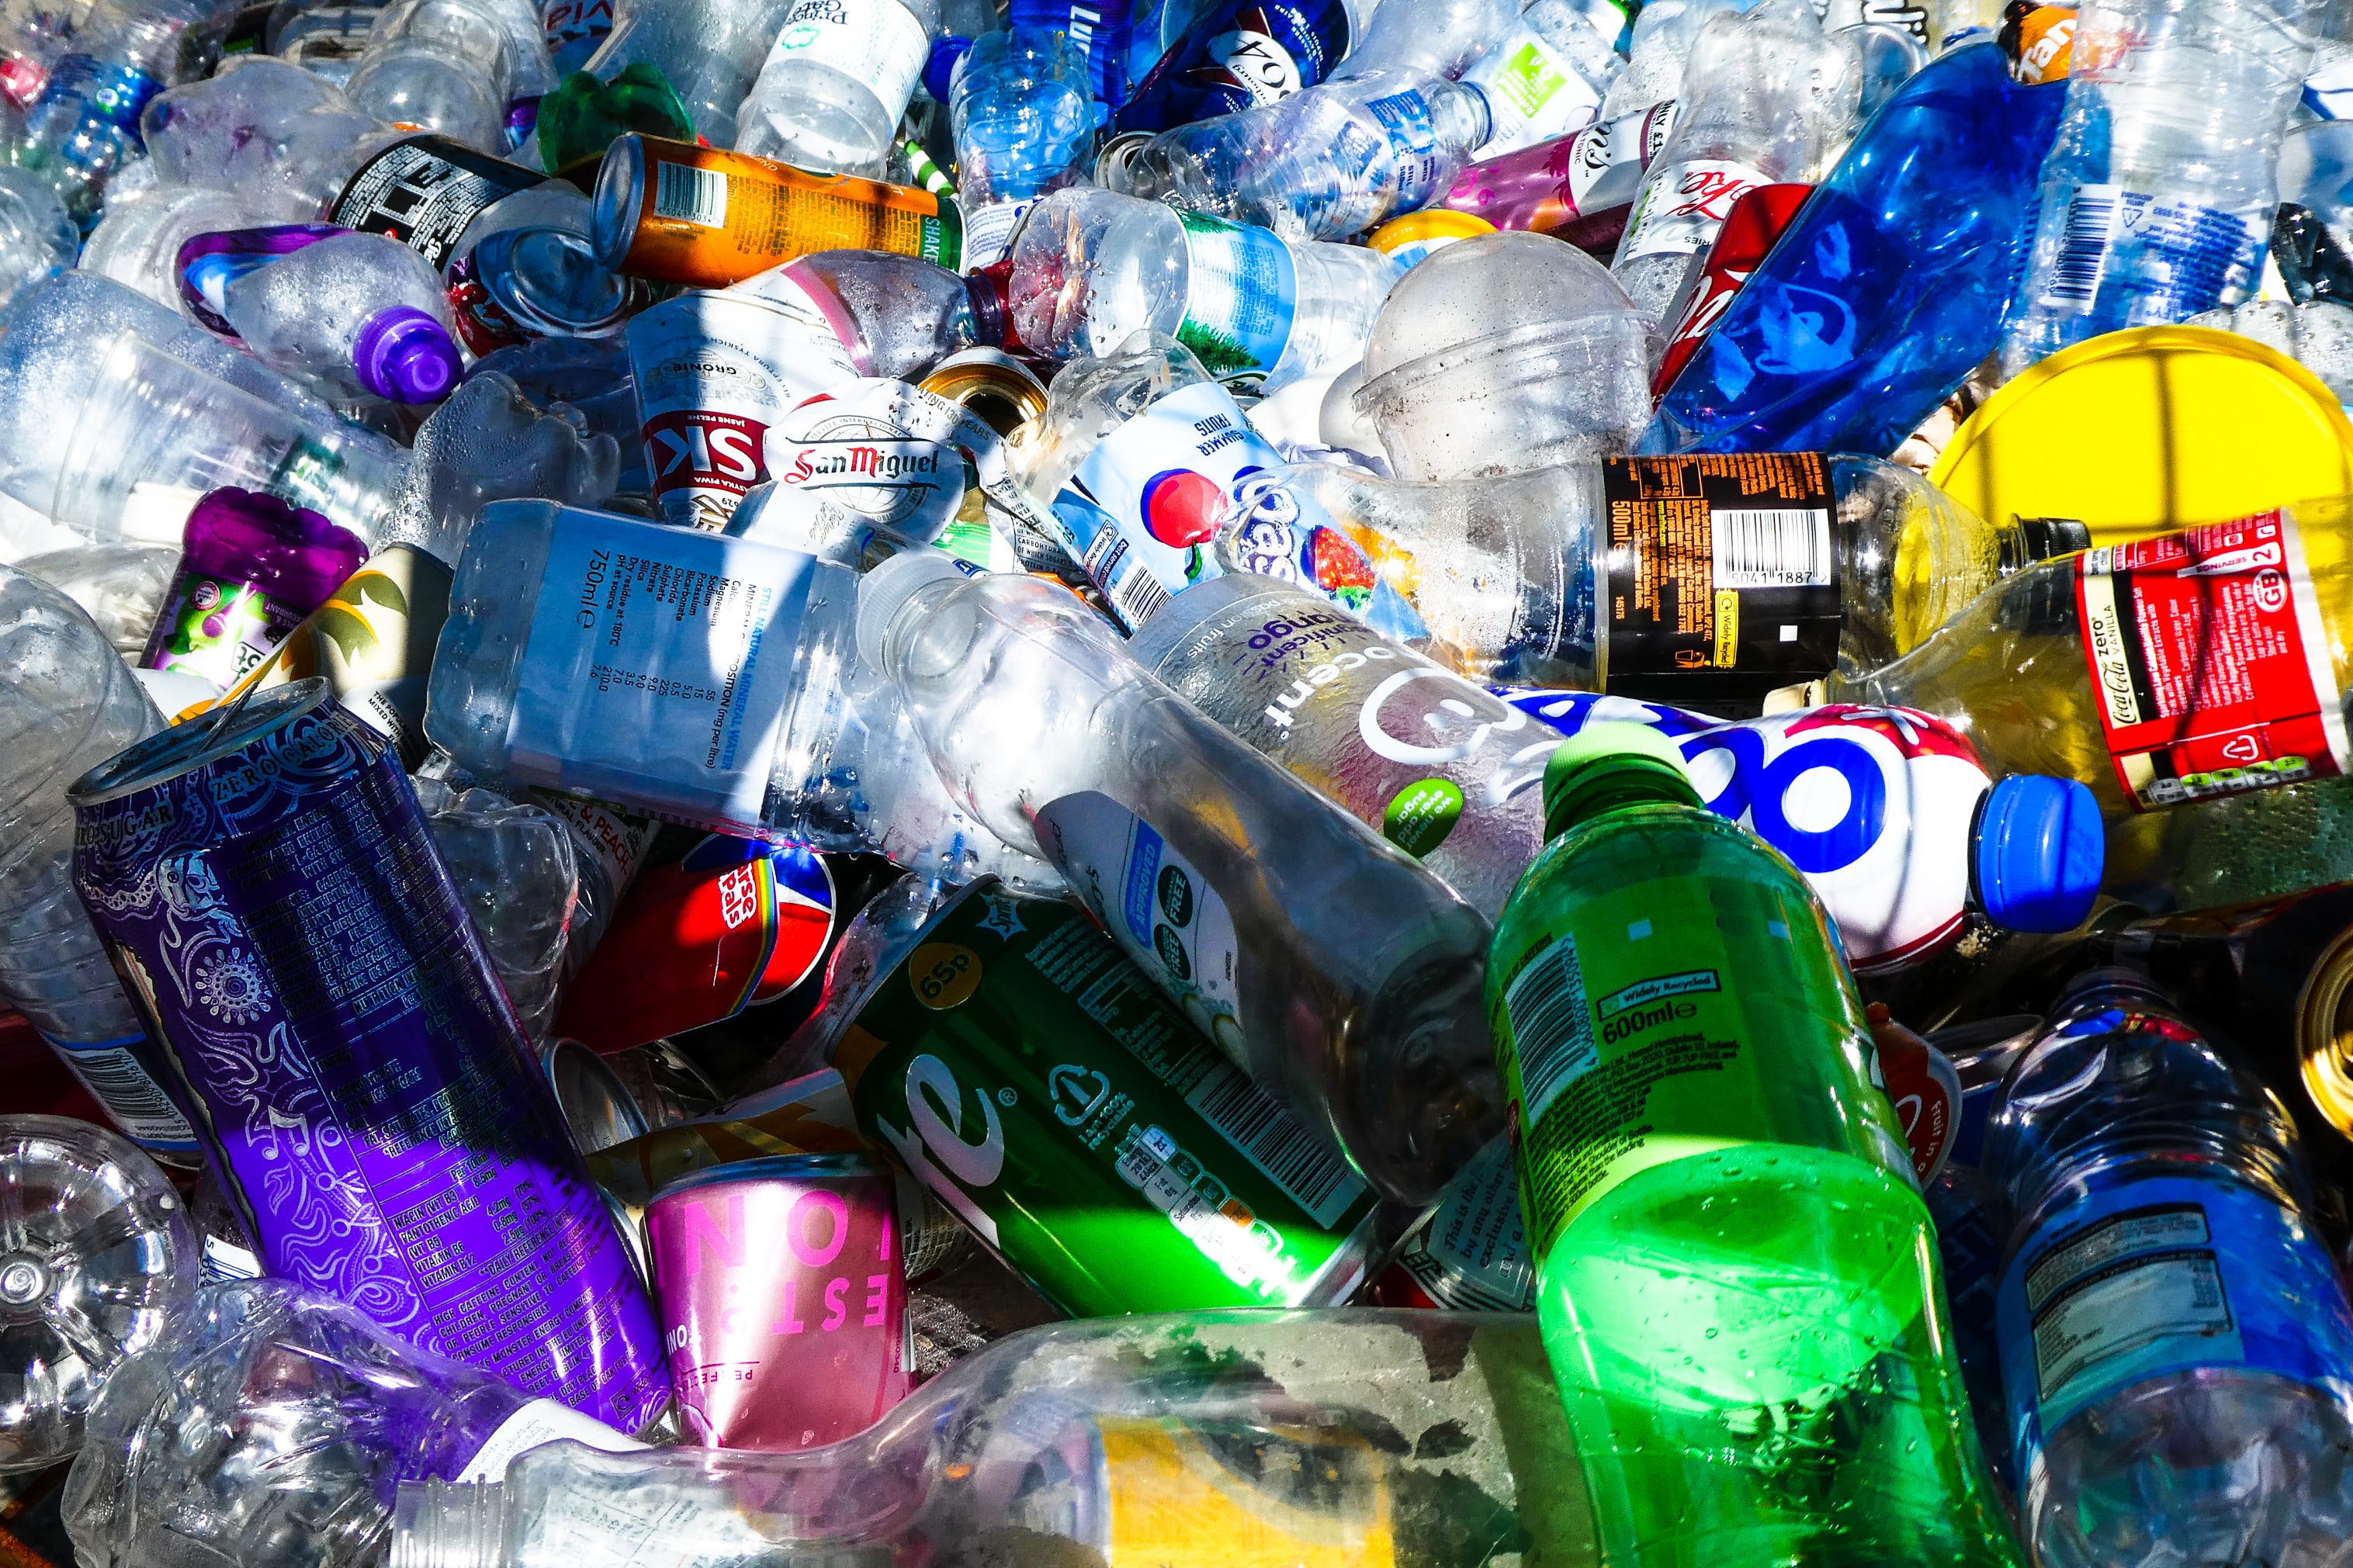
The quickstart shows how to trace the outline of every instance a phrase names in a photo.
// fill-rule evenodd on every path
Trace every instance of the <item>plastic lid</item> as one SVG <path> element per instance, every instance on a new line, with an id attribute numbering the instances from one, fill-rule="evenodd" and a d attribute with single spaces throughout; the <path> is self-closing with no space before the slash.
<path id="1" fill-rule="evenodd" d="M 1639 804 L 1674 804 L 1700 807 L 1702 801 L 1688 777 L 1681 752 L 1673 740 L 1651 726 L 1620 721 L 1589 723 L 1555 750 L 1546 764 L 1543 785 L 1548 838 L 1614 808 Z"/>
<path id="2" fill-rule="evenodd" d="M 2098 542 L 2240 517 L 2312 497 L 2353 491 L 2353 423 L 2327 388 L 2303 365 L 2251 338 L 2206 328 L 2170 326 L 2132 329 L 2101 335 L 2041 361 L 2001 389 L 1961 426 L 1929 475 L 1932 481 L 1981 518 L 2078 518 Z"/>
<path id="3" fill-rule="evenodd" d="M 2014 775 L 1999 781 L 1989 794 L 1976 830 L 1974 871 L 1978 897 L 1987 916 L 1999 926 L 2027 932 L 2062 932 L 2073 930 L 2091 913 L 2105 869 L 2105 831 L 2094 795 L 2078 781 L 2042 775 Z"/>
<path id="4" fill-rule="evenodd" d="M 860 658 L 873 670 L 887 673 L 881 658 L 887 635 L 898 615 L 913 596 L 934 583 L 961 579 L 967 574 L 954 558 L 940 550 L 926 547 L 905 551 L 881 563 L 865 574 L 859 585 L 856 639 Z"/>
<path id="5" fill-rule="evenodd" d="M 414 307 L 399 306 L 376 312 L 363 325 L 353 351 L 353 368 L 361 384 L 378 395 L 396 402 L 414 404 L 430 402 L 448 395 L 460 378 L 463 364 L 456 344 L 437 320 Z"/>
<path id="6" fill-rule="evenodd" d="M 926 62 L 921 73 L 922 85 L 933 99 L 942 104 L 949 103 L 955 77 L 959 64 L 974 47 L 974 39 L 950 35 L 940 37 L 933 44 Z"/>

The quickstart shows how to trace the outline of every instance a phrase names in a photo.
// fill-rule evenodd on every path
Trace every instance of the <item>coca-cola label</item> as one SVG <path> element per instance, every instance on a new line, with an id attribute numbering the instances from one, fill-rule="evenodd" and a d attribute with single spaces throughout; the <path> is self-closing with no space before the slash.
<path id="1" fill-rule="evenodd" d="M 1654 255 L 1697 253 L 1713 242 L 1740 195 L 1769 180 L 1755 166 L 1736 161 L 1696 159 L 1683 161 L 1656 173 L 1644 188 L 1630 218 L 1620 261 Z"/>
<path id="2" fill-rule="evenodd" d="M 2146 810 L 2340 774 L 2348 770 L 2348 736 L 2330 664 L 2329 643 L 2292 513 L 2283 510 L 2088 552 L 2078 560 L 2076 595 L 2082 641 L 2106 744 L 2123 793 L 2135 808 Z"/>

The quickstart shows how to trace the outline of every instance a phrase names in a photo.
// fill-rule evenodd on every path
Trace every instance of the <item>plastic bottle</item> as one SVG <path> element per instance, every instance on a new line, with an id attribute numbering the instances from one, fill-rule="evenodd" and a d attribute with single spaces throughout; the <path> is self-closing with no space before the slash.
<path id="1" fill-rule="evenodd" d="M 1553 234 L 1602 258 L 1613 254 L 1647 169 L 1671 132 L 1679 107 L 1672 99 L 1519 151 L 1490 156 L 1460 171 L 1440 205 L 1482 218 L 1499 229 Z"/>
<path id="2" fill-rule="evenodd" d="M 231 279 L 222 289 L 221 316 L 254 354 L 280 370 L 310 375 L 348 395 L 360 392 L 402 403 L 436 403 L 455 385 L 463 370 L 447 297 L 433 267 L 409 247 L 379 234 L 345 234 L 311 244 Z"/>
<path id="3" fill-rule="evenodd" d="M 634 1556 L 643 1519 L 723 1559 L 859 1564 L 913 1560 L 971 1568 L 991 1562 L 1231 1563 L 1240 1548 L 1285 1563 L 1423 1563 L 1466 1568 L 1534 1559 L 1581 1562 L 1592 1552 L 1591 1527 L 1538 1342 L 1523 1318 L 1350 1310 L 1275 1315 L 1199 1313 L 1044 1326 L 1008 1337 L 918 1391 L 867 1433 L 831 1447 L 791 1452 L 654 1451 L 604 1459 L 575 1445 L 548 1446 L 512 1464 L 500 1487 L 403 1486 L 398 1500 L 390 1568 L 523 1568 L 558 1554 L 586 1568 L 612 1568 Z"/>
<path id="4" fill-rule="evenodd" d="M 981 280 L 969 279 L 920 258 L 863 248 L 814 252 L 748 279 L 732 289 L 791 308 L 823 324 L 848 355 L 859 376 L 912 380 L 953 354 L 1002 334 L 997 292 Z"/>
<path id="5" fill-rule="evenodd" d="M 1639 308 L 1657 321 L 1682 289 L 1738 195 L 1757 184 L 1817 181 L 1854 130 L 1862 84 L 1861 59 L 1852 38 L 1823 32 L 1811 5 L 1798 0 L 1768 0 L 1751 11 L 1712 18 L 1699 33 L 1678 99 L 1683 107 L 1672 135 L 1651 166 L 1611 268 Z"/>
<path id="6" fill-rule="evenodd" d="M 198 187 L 222 191 L 268 208 L 270 221 L 302 221 L 317 217 L 318 197 L 290 188 L 289 164 L 322 148 L 338 147 L 378 128 L 332 84 L 311 72 L 266 55 L 236 59 L 213 77 L 171 89 L 150 102 L 140 120 L 160 187 Z"/>
<path id="7" fill-rule="evenodd" d="M 29 172 L 0 168 L 0 303 L 5 303 L 16 290 L 74 265 L 80 245 L 80 235 L 54 190 Z"/>
<path id="8" fill-rule="evenodd" d="M 500 16 L 480 0 L 395 0 L 378 15 L 366 46 L 343 86 L 354 106 L 380 121 L 439 132 L 488 153 L 506 151 L 507 102 L 520 68 L 515 48 Z"/>
<path id="9" fill-rule="evenodd" d="M 1736 0 L 1661 0 L 1640 8 L 1627 38 L 1628 66 L 1606 94 L 1599 117 L 1606 121 L 1637 112 L 1659 102 L 1675 100 L 1683 95 L 1684 70 L 1704 26 L 1715 16 L 1746 9 Z"/>
<path id="10" fill-rule="evenodd" d="M 2137 0 L 2085 5 L 2076 29 L 2064 117 L 2041 174 L 2040 211 L 2023 288 L 2002 343 L 2002 368 L 2010 375 L 2072 343 L 2125 327 L 2176 322 L 2217 305 L 2237 305 L 2256 289 L 2273 219 L 2280 135 L 2311 57 L 2314 5 L 2306 0 L 2199 5 L 2178 11 Z"/>
<path id="11" fill-rule="evenodd" d="M 1612 47 L 1622 18 L 1613 5 L 1602 5 L 1590 11 L 1571 0 L 1535 0 L 1521 14 L 1514 31 L 1467 72 L 1463 79 L 1480 88 L 1490 104 L 1495 131 L 1481 152 L 1489 159 L 1583 130 L 1593 121 L 1604 97 L 1627 64 Z M 1604 15 L 1610 31 L 1605 34 L 1598 19 Z"/>
<path id="12" fill-rule="evenodd" d="M 911 552 L 879 565 L 860 587 L 860 655 L 894 680 L 942 777 L 976 818 L 1012 846 L 1053 861 L 1127 953 L 1233 1058 L 1345 1152 L 1377 1187 L 1405 1201 L 1428 1201 L 1494 1130 L 1495 1115 L 1472 991 L 1485 922 L 1424 870 L 1165 689 L 1123 654 L 1111 632 L 1057 589 L 1022 575 L 963 576 L 944 556 Z"/>
<path id="13" fill-rule="evenodd" d="M 118 1365 L 158 1338 L 170 1316 L 186 1307 L 198 1285 L 198 1245 L 185 1206 L 163 1173 L 135 1146 L 101 1128 L 54 1115 L 10 1114 L 0 1121 L 0 1320 L 7 1325 L 0 1362 L 10 1393 L 0 1404 L 0 1474 L 47 1469 L 79 1449 L 87 1409 Z"/>
<path id="14" fill-rule="evenodd" d="M 1987 1135 L 1986 1171 L 2007 1202 L 2010 1240 L 1999 1289 L 1998 1321 L 2023 1532 L 2039 1563 L 2057 1568 L 2116 1562 L 2157 1539 L 2194 1560 L 2302 1564 L 2327 1562 L 2353 1510 L 2353 1482 L 2331 1458 L 2349 1439 L 2353 1318 L 2330 1252 L 2311 1226 L 2309 1190 L 2295 1132 L 2274 1096 L 2229 1064 L 2154 984 L 2127 972 L 2103 969 L 2076 983 L 2005 1082 Z"/>
<path id="15" fill-rule="evenodd" d="M 1303 90 L 1271 105 L 1165 132 L 1128 153 L 1121 179 L 1129 194 L 1271 230 L 1291 240 L 1341 240 L 1440 199 L 1460 170 L 1490 138 L 1493 122 L 1486 94 L 1473 85 L 1379 70 Z"/>
<path id="16" fill-rule="evenodd" d="M 111 201 L 82 248 L 79 268 L 106 278 L 168 306 L 179 300 L 181 247 L 200 234 L 229 232 L 271 226 L 282 211 L 243 195 L 208 186 L 165 184 Z"/>
<path id="17" fill-rule="evenodd" d="M 1294 242 L 1262 229 L 1087 186 L 1050 194 L 1034 208 L 1015 242 L 1008 289 L 1013 331 L 1028 351 L 1054 359 L 1110 354 L 1140 330 L 1165 333 L 1186 344 L 1212 374 L 1249 384 L 1290 382 L 1345 364 L 1356 357 L 1400 269 L 1389 258 L 1364 247 Z"/>
<path id="18" fill-rule="evenodd" d="M 1089 56 L 1063 32 L 1021 27 L 986 35 L 956 61 L 947 103 L 955 137 L 958 202 L 965 220 L 965 268 L 974 271 L 997 260 L 1006 251 L 1015 228 L 1038 198 L 1066 184 L 1082 183 L 1100 117 L 1089 83 Z"/>
<path id="19" fill-rule="evenodd" d="M 738 134 L 738 112 L 798 0 L 731 0 L 715 6 L 698 0 L 614 0 L 610 28 L 581 69 L 608 84 L 631 64 L 646 63 L 659 70 L 691 118 L 695 134 L 713 148 L 733 148 Z"/>
<path id="20" fill-rule="evenodd" d="M 735 151 L 778 160 L 818 173 L 843 173 L 881 179 L 897 125 L 917 85 L 939 26 L 939 0 L 798 0 L 788 12 L 753 87 L 738 110 Z"/>
<path id="21" fill-rule="evenodd" d="M 1341 80 L 1377 72 L 1394 72 L 1419 78 L 1460 79 L 1475 64 L 1493 57 L 1518 21 L 1516 0 L 1427 0 L 1382 11 L 1377 5 L 1366 7 L 1370 21 L 1356 29 L 1356 37 L 1329 79 Z"/>
<path id="22" fill-rule="evenodd" d="M 1114 122 L 1120 132 L 1151 132 L 1268 104 L 1328 79 L 1363 33 L 1377 5 L 1361 0 L 1218 0 L 1197 15 L 1120 107 Z"/>
<path id="23" fill-rule="evenodd" d="M 2353 798 L 2338 682 L 2329 654 L 2352 614 L 2347 558 L 2353 521 L 2341 497 L 2042 563 L 2010 577 L 1963 605 L 1904 658 L 1873 668 L 1859 660 L 1809 690 L 1822 700 L 1918 707 L 1965 731 L 1990 770 L 2072 775 L 2091 786 L 2108 825 L 2106 891 L 2150 912 L 2224 906 L 2284 896 L 2353 877 L 2339 844 Z M 2244 687 L 2212 684 L 2193 673 L 2213 661 L 2243 674 Z"/>
<path id="24" fill-rule="evenodd" d="M 1497 1057 L 1512 1092 L 1540 1323 L 1577 1439 L 1604 1556 L 1652 1564 L 1743 1562 L 2020 1563 L 1978 1454 L 1936 1268 L 1930 1222 L 1878 1075 L 1862 1010 L 1819 904 L 1787 864 L 1698 804 L 1671 742 L 1648 728 L 1596 725 L 1565 744 L 1546 771 L 1548 844 L 1498 923 L 1487 988 Z"/>
<path id="25" fill-rule="evenodd" d="M 366 561 L 367 548 L 358 538 L 316 513 L 292 508 L 275 498 L 233 489 L 209 492 L 192 508 L 184 533 L 183 552 L 154 622 L 139 666 L 199 677 L 227 690 L 262 661 Z"/>

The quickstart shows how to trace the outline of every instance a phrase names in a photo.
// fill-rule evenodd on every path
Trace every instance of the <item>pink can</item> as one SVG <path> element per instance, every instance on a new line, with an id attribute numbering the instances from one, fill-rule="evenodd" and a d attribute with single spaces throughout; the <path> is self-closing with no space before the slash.
<path id="1" fill-rule="evenodd" d="M 907 1394 L 913 1383 L 895 1183 L 862 1154 L 806 1154 L 736 1163 L 685 1175 L 657 1193 L 644 1213 L 659 1316 L 684 1432 L 690 1442 L 722 1448 L 800 1449 L 833 1442 L 862 1431 Z"/>

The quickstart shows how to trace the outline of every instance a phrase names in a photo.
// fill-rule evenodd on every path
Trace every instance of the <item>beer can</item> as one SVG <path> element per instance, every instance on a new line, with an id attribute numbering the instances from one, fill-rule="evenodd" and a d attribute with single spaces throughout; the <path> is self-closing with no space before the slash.
<path id="1" fill-rule="evenodd" d="M 439 856 L 391 742 L 333 702 L 327 681 L 312 678 L 256 693 L 142 742 L 76 781 L 74 880 L 188 1108 L 210 1164 L 271 1274 L 340 1298 L 418 1347 L 460 1359 L 627 1432 L 639 1429 L 666 1400 L 657 1324 L 626 1245 L 568 1138 L 557 1106 Z"/>
<path id="2" fill-rule="evenodd" d="M 735 1163 L 684 1176 L 655 1194 L 644 1221 L 674 1392 L 689 1439 L 710 1447 L 798 1449 L 831 1443 L 865 1430 L 913 1386 L 895 1183 L 862 1154 L 786 1155 Z"/>

